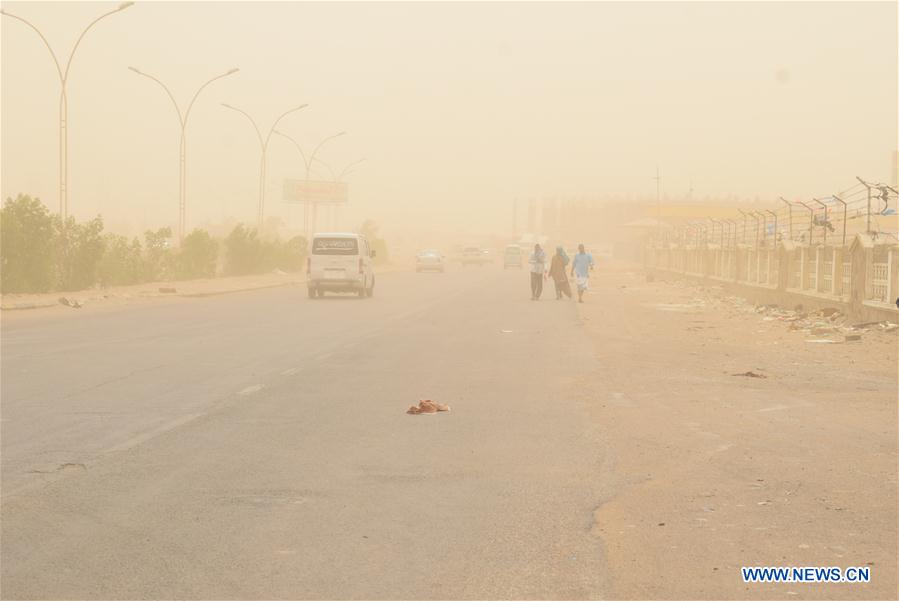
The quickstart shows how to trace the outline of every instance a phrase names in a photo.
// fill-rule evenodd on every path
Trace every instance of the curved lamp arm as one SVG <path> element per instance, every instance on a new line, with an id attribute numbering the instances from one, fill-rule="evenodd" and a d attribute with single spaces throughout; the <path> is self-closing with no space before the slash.
<path id="1" fill-rule="evenodd" d="M 232 68 L 226 72 L 212 78 L 203 84 L 197 91 L 192 98 L 185 112 L 183 119 L 183 124 L 186 126 L 192 107 L 202 90 L 213 82 L 217 80 L 233 74 L 240 70 L 237 68 Z"/>
<path id="2" fill-rule="evenodd" d="M 273 130 L 273 133 L 280 136 L 285 138 L 291 142 L 296 148 L 300 154 L 304 164 L 304 167 L 308 170 L 310 166 L 309 162 L 299 143 L 292 137 L 277 130 Z"/>
<path id="3" fill-rule="evenodd" d="M 64 75 L 57 57 L 45 36 L 41 32 L 39 29 L 27 20 L 23 18 L 8 12 L 4 9 L 0 9 L 0 15 L 7 16 L 19 20 L 36 32 L 49 52 L 54 62 L 61 83 L 64 83 L 65 79 Z"/>
<path id="4" fill-rule="evenodd" d="M 283 113 L 275 120 L 270 129 L 265 140 L 264 145 L 266 147 L 278 123 L 287 115 L 300 110 L 307 107 L 309 104 L 304 104 L 297 107 L 292 108 L 288 110 Z"/>
<path id="5" fill-rule="evenodd" d="M 128 69 L 137 74 L 148 78 L 160 85 L 165 91 L 172 102 L 176 111 L 180 123 L 184 128 L 185 120 L 177 103 L 177 102 L 169 88 L 159 79 L 132 66 L 129 66 Z"/>
<path id="6" fill-rule="evenodd" d="M 224 107 L 238 112 L 245 116 L 249 120 L 253 126 L 258 138 L 261 147 L 264 152 L 265 144 L 261 135 L 261 133 L 255 121 L 247 112 L 226 103 L 220 103 Z"/>
<path id="7" fill-rule="evenodd" d="M 366 161 L 366 158 L 362 158 L 349 164 L 342 170 L 338 176 L 335 181 L 340 181 L 346 175 L 351 172 L 352 168 Z"/>
<path id="8" fill-rule="evenodd" d="M 62 77 L 63 81 L 66 81 L 73 58 L 76 51 L 86 33 L 98 22 L 104 18 L 111 15 L 122 11 L 133 5 L 135 2 L 123 2 L 115 9 L 101 15 L 95 19 L 85 28 L 77 39 L 70 54 L 67 62 L 65 71 Z"/>

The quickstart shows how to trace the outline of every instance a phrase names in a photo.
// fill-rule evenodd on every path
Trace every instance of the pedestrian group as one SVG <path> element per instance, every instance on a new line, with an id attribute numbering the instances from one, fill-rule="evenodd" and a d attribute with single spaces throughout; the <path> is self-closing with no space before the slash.
<path id="1" fill-rule="evenodd" d="M 571 277 L 575 278 L 579 302 L 583 303 L 583 294 L 588 288 L 589 273 L 594 267 L 594 261 L 592 255 L 585 251 L 584 244 L 579 244 L 577 253 L 572 260 L 561 246 L 556 247 L 556 253 L 552 256 L 548 270 L 546 266 L 547 259 L 546 254 L 539 244 L 535 244 L 529 259 L 530 268 L 531 300 L 539 300 L 542 294 L 544 279 L 552 278 L 555 287 L 556 299 L 560 300 L 564 296 L 572 299 L 572 293 L 569 278 L 569 264 Z"/>

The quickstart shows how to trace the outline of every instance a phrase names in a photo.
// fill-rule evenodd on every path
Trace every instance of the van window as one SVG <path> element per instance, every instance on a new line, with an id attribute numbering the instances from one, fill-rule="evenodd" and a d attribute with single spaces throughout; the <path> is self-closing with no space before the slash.
<path id="1" fill-rule="evenodd" d="M 313 244 L 312 253 L 316 255 L 358 255 L 358 246 L 356 238 L 334 238 L 324 237 L 314 239 Z"/>

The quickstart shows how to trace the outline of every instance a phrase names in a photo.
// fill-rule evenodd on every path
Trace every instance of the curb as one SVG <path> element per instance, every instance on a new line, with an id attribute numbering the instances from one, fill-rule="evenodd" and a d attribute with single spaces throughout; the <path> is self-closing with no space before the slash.
<path id="1" fill-rule="evenodd" d="M 244 288 L 209 292 L 183 293 L 171 295 L 186 298 L 199 298 L 215 296 L 266 289 L 298 285 L 305 282 L 305 280 L 301 280 L 299 281 L 287 282 Z M 159 295 L 163 297 L 168 295 Z"/>
<path id="2" fill-rule="evenodd" d="M 45 303 L 20 303 L 12 305 L 4 305 L 0 306 L 0 311 L 6 311 L 29 310 L 54 307 L 58 305 L 58 302 L 47 302 Z"/>
<path id="3" fill-rule="evenodd" d="M 153 293 L 136 295 L 135 297 L 146 298 L 170 298 L 174 297 L 189 298 L 200 298 L 225 295 L 229 294 L 289 286 L 303 285 L 306 281 L 305 277 L 299 280 L 234 289 L 221 290 L 205 292 L 165 294 Z M 48 302 L 30 303 L 20 303 L 9 305 L 0 305 L 0 311 L 7 311 L 30 310 L 55 307 L 59 305 L 58 301 L 46 301 Z M 382 274 L 397 271 L 401 271 L 401 267 L 393 266 L 386 266 L 378 272 Z"/>

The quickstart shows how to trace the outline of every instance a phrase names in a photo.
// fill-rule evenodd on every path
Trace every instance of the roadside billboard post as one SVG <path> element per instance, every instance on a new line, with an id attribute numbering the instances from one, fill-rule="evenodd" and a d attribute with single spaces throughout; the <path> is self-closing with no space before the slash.
<path id="1" fill-rule="evenodd" d="M 313 209 L 311 228 L 314 233 L 316 227 L 317 208 L 321 204 L 328 206 L 336 206 L 348 204 L 348 186 L 347 182 L 331 181 L 319 181 L 300 179 L 284 179 L 283 197 L 289 203 L 296 203 L 304 205 L 304 213 L 311 203 Z M 310 232 L 309 223 L 305 223 L 307 229 L 304 233 L 308 239 Z"/>

